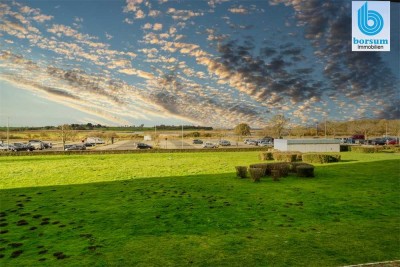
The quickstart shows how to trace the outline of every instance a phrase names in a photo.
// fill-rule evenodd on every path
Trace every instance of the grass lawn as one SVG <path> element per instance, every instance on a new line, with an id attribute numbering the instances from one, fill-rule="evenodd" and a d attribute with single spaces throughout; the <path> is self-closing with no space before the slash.
<path id="1" fill-rule="evenodd" d="M 290 176 L 278 182 L 265 178 L 259 183 L 253 183 L 248 179 L 235 179 L 234 166 L 259 162 L 257 152 L 146 154 L 49 156 L 0 157 L 0 266 L 233 266 L 334 266 L 400 259 L 400 202 L 399 192 L 400 154 L 380 153 L 372 154 L 342 153 L 343 162 L 316 166 L 314 179 Z"/>

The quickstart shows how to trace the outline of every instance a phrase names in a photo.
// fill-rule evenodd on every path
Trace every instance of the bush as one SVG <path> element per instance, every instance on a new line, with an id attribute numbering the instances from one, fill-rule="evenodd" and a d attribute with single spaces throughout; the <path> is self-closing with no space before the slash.
<path id="1" fill-rule="evenodd" d="M 300 177 L 314 177 L 314 166 L 310 165 L 300 165 L 296 167 L 297 176 Z"/>
<path id="2" fill-rule="evenodd" d="M 260 163 L 256 164 L 252 164 L 248 167 L 253 168 L 259 168 L 263 169 L 263 176 L 266 176 L 270 174 L 270 169 L 268 169 L 268 165 L 270 164 L 267 163 Z"/>
<path id="3" fill-rule="evenodd" d="M 263 178 L 264 174 L 264 170 L 261 168 L 249 168 L 249 172 L 252 180 L 254 181 L 252 182 L 259 182 L 262 176 Z"/>
<path id="4" fill-rule="evenodd" d="M 236 169 L 236 173 L 237 177 L 244 178 L 248 177 L 247 176 L 247 167 L 245 166 L 236 166 L 235 169 Z"/>
<path id="5" fill-rule="evenodd" d="M 259 157 L 259 159 L 264 161 L 267 160 L 273 160 L 273 153 L 271 152 L 260 152 Z"/>
<path id="6" fill-rule="evenodd" d="M 341 158 L 342 157 L 338 154 L 332 154 L 314 153 L 305 153 L 307 154 L 303 154 L 302 157 L 303 162 L 310 163 L 324 163 L 339 162 Z"/>
<path id="7" fill-rule="evenodd" d="M 289 163 L 289 172 L 296 173 L 297 173 L 297 167 L 300 166 L 309 166 L 313 167 L 313 165 L 307 163 L 299 162 L 292 162 L 294 163 Z"/>
<path id="8" fill-rule="evenodd" d="M 351 146 L 350 149 L 350 151 L 354 152 L 363 153 L 376 153 L 382 151 L 384 148 L 380 146 Z"/>
<path id="9" fill-rule="evenodd" d="M 290 162 L 294 162 L 298 160 L 298 156 L 300 152 L 274 152 L 273 155 L 274 160 L 277 161 Z"/>
<path id="10" fill-rule="evenodd" d="M 286 177 L 288 175 L 289 171 L 290 168 L 289 163 L 285 162 L 278 162 L 276 163 L 272 163 L 268 164 L 267 168 L 272 175 L 272 173 L 273 170 L 278 170 L 280 174 L 280 176 Z"/>

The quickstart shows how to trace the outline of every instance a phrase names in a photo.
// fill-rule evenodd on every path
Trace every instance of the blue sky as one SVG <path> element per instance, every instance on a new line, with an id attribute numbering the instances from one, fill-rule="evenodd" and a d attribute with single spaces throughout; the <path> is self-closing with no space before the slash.
<path id="1" fill-rule="evenodd" d="M 399 86 L 399 3 L 391 3 L 391 52 L 351 52 L 351 1 L 310 1 L 288 0 L 247 1 L 209 0 L 184 1 L 156 0 L 97 1 L 44 1 L 2 1 L 0 5 L 0 125 L 5 125 L 8 117 L 12 126 L 58 125 L 64 123 L 98 123 L 112 125 L 192 124 L 219 127 L 231 127 L 244 121 L 254 127 L 264 127 L 275 114 L 285 114 L 294 124 L 310 124 L 325 117 L 331 120 L 348 120 L 360 118 L 398 118 Z"/>

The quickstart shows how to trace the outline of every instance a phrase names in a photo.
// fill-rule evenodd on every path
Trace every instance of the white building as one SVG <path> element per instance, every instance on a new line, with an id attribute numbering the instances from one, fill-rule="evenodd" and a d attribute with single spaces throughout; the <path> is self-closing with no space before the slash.
<path id="1" fill-rule="evenodd" d="M 274 139 L 274 149 L 282 151 L 299 151 L 304 153 L 307 152 L 340 152 L 340 140 L 334 139 Z"/>

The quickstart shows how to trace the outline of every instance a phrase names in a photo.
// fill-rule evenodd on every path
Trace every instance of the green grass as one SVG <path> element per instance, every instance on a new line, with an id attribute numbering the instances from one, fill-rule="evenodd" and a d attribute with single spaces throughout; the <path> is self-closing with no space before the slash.
<path id="1" fill-rule="evenodd" d="M 259 183 L 253 183 L 248 179 L 235 179 L 234 166 L 259 162 L 257 152 L 215 153 L 102 155 L 13 157 L 0 157 L 0 201 L 1 232 L 0 237 L 0 266 L 263 266 L 337 266 L 360 263 L 400 259 L 400 215 L 399 180 L 400 162 L 398 154 L 381 153 L 371 154 L 342 153 L 342 162 L 315 166 L 316 179 L 290 177 L 277 182 L 265 178 Z M 10 255 L 20 250 L 21 254 L 14 258 Z M 66 255 L 65 259 L 56 259 L 58 255 Z"/>

